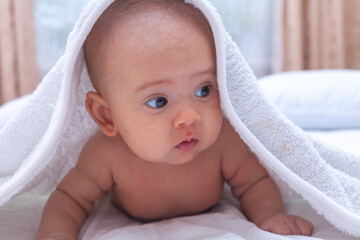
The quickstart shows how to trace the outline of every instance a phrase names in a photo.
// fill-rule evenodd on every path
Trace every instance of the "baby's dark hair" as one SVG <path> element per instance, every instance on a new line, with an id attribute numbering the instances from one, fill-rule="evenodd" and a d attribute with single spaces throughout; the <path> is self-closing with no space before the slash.
<path id="1" fill-rule="evenodd" d="M 100 93 L 102 92 L 102 87 L 100 83 L 101 75 L 96 68 L 100 66 L 102 68 L 106 57 L 102 52 L 108 44 L 103 44 L 110 39 L 108 39 L 109 35 L 113 32 L 114 28 L 126 28 L 126 21 L 121 21 L 128 19 L 138 17 L 146 17 L 146 13 L 153 10 L 160 10 L 181 17 L 204 27 L 210 34 L 212 37 L 211 29 L 207 21 L 200 11 L 192 5 L 188 4 L 183 0 L 115 0 L 103 13 L 96 22 L 88 36 L 84 44 L 85 58 L 90 78 L 96 91 Z M 141 24 L 138 27 L 141 32 Z M 118 24 L 120 22 L 123 24 Z"/>

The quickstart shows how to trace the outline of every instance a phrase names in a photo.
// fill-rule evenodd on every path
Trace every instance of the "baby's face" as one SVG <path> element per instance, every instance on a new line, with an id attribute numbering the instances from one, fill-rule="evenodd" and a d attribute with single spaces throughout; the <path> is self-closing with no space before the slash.
<path id="1" fill-rule="evenodd" d="M 217 87 L 216 66 L 215 54 L 211 36 L 188 24 L 178 24 L 176 20 L 172 21 L 161 19 L 162 23 L 154 27 L 154 23 L 150 26 L 142 25 L 142 32 L 133 33 L 130 29 L 126 38 L 123 33 L 116 33 L 108 50 L 105 62 L 104 76 L 107 80 L 106 93 L 103 95 L 110 108 L 111 116 L 117 130 L 130 149 L 138 156 L 146 161 L 174 164 L 181 164 L 190 161 L 198 154 L 212 145 L 218 137 L 222 124 L 222 113 L 220 107 Z"/>

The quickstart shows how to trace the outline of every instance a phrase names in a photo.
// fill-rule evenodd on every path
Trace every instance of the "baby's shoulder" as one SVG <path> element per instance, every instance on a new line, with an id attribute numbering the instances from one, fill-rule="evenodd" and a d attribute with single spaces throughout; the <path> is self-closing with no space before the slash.
<path id="1" fill-rule="evenodd" d="M 243 142 L 239 135 L 231 124 L 228 119 L 224 118 L 223 121 L 222 127 L 218 138 L 218 143 L 223 146 L 222 147 L 223 149 L 228 147 L 235 146 L 238 144 Z"/>
<path id="2" fill-rule="evenodd" d="M 114 158 L 118 159 L 119 144 L 116 144 L 116 139 L 104 135 L 101 131 L 99 131 L 87 141 L 82 150 L 79 157 L 78 163 L 81 164 L 81 162 L 86 162 L 86 165 L 90 163 L 96 166 L 97 165 L 111 164 Z"/>
<path id="3" fill-rule="evenodd" d="M 102 133 L 96 133 L 94 136 L 90 137 L 83 147 L 79 156 L 78 161 L 76 165 L 69 173 L 67 177 L 65 177 L 63 181 L 66 180 L 67 188 L 73 189 L 73 191 L 77 191 L 79 187 L 77 188 L 73 186 L 73 181 L 79 184 L 75 186 L 85 186 L 89 189 L 93 189 L 91 194 L 95 194 L 99 190 L 99 187 L 102 191 L 106 191 L 110 190 L 113 185 L 113 164 L 109 152 L 111 148 L 109 140 L 108 140 L 102 136 Z"/>
<path id="4" fill-rule="evenodd" d="M 241 158 L 249 154 L 250 152 L 246 144 L 242 139 L 228 120 L 224 118 L 223 125 L 221 131 L 219 135 L 218 142 L 221 153 L 221 156 L 225 159 L 234 158 Z"/>
<path id="5" fill-rule="evenodd" d="M 82 150 L 82 154 L 91 155 L 99 155 L 108 152 L 105 150 L 109 150 L 110 147 L 111 149 L 111 139 L 103 134 L 102 133 L 101 131 L 100 131 L 95 134 L 96 135 L 91 136 L 85 144 Z"/>

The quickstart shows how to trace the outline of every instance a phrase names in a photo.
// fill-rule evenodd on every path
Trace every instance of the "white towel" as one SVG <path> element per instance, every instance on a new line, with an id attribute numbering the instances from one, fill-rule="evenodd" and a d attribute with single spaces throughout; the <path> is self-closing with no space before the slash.
<path id="1" fill-rule="evenodd" d="M 327 220 L 341 230 L 351 235 L 360 237 L 360 158 L 332 148 L 314 140 L 283 116 L 271 102 L 265 98 L 258 85 L 254 75 L 229 35 L 225 30 L 216 9 L 205 0 L 187 0 L 201 10 L 210 23 L 214 35 L 217 57 L 218 81 L 222 110 L 241 137 L 248 145 L 280 185 L 286 182 L 287 186 L 280 188 L 284 194 L 292 189 L 303 197 L 319 214 L 324 215 Z M 84 103 L 85 93 L 92 89 L 84 62 L 82 46 L 90 30 L 103 11 L 111 4 L 113 0 L 92 0 L 84 10 L 69 37 L 65 53 L 32 95 L 26 106 L 20 112 L 0 133 L 0 205 L 5 203 L 18 194 L 33 190 L 42 191 L 50 191 L 74 164 L 84 143 L 97 129 L 85 110 Z"/>

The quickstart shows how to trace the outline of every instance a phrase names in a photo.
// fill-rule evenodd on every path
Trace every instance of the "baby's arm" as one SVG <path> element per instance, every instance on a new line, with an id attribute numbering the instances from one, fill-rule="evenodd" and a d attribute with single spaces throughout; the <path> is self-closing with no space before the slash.
<path id="1" fill-rule="evenodd" d="M 281 196 L 277 187 L 271 178 L 267 174 L 263 167 L 254 162 L 244 167 L 247 172 L 248 181 L 234 186 L 239 186 L 238 188 L 234 187 L 234 195 L 238 197 L 240 201 L 243 210 L 250 220 L 254 222 L 261 229 L 271 232 L 284 235 L 311 235 L 313 230 L 313 225 L 308 221 L 300 217 L 286 214 L 283 204 Z"/>
<path id="2" fill-rule="evenodd" d="M 95 145 L 95 141 L 90 141 L 84 148 L 80 156 L 77 164 L 65 177 L 60 183 L 50 197 L 44 208 L 42 218 L 36 239 L 76 239 L 78 230 L 84 222 L 88 214 L 93 210 L 95 201 L 100 198 L 104 192 L 110 190 L 113 184 L 111 169 L 104 155 L 100 155 L 99 145 Z"/>
<path id="3" fill-rule="evenodd" d="M 266 171 L 259 163 L 253 153 L 249 151 L 246 145 L 233 130 L 233 128 L 225 123 L 223 139 L 226 144 L 222 159 L 222 171 L 224 177 L 232 188 L 233 195 L 240 200 L 241 207 L 245 215 L 260 228 L 267 231 L 279 234 L 311 235 L 313 229 L 313 225 L 305 219 L 295 216 L 286 214 L 280 193 L 276 185 L 268 175 Z"/>

